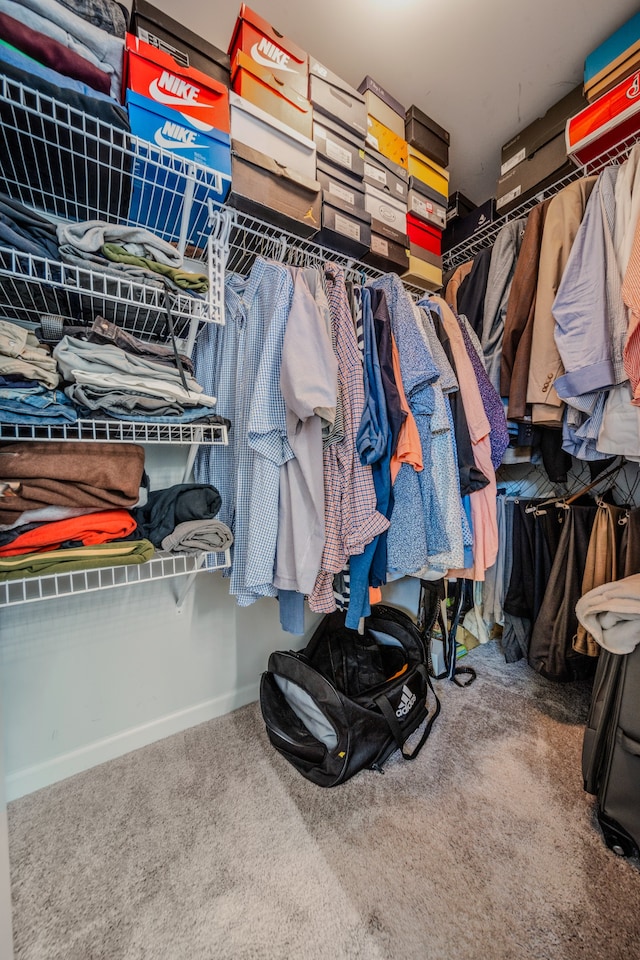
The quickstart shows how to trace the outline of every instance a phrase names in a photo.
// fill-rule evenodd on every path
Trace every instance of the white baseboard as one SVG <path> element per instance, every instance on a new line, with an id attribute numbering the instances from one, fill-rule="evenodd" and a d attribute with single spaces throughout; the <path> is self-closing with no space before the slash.
<path id="1" fill-rule="evenodd" d="M 184 730 L 223 715 L 258 698 L 259 683 L 254 683 L 220 696 L 91 743 L 72 751 L 35 765 L 7 774 L 5 781 L 5 793 L 7 802 L 14 800 L 73 775 Z"/>

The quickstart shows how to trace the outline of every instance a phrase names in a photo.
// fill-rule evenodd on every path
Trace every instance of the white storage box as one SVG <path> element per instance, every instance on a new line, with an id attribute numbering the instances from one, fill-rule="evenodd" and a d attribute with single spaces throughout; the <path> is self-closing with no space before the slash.
<path id="1" fill-rule="evenodd" d="M 272 158 L 279 164 L 297 172 L 311 180 L 315 180 L 316 168 L 316 146 L 313 140 L 307 138 L 291 127 L 284 124 L 276 118 L 233 92 L 229 93 L 231 121 L 231 136 L 233 140 L 244 144 Z"/>
<path id="2" fill-rule="evenodd" d="M 385 192 L 365 182 L 365 208 L 375 220 L 385 223 L 402 234 L 406 234 L 406 222 L 407 206 L 405 201 L 399 200 Z"/>

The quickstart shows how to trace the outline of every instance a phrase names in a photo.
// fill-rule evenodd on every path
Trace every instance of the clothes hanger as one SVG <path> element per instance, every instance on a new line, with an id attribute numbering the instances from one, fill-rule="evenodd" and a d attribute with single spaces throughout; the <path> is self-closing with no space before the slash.
<path id="1" fill-rule="evenodd" d="M 625 459 L 622 457 L 620 463 L 606 471 L 590 483 L 568 496 L 561 497 L 555 496 L 537 503 L 528 505 L 525 509 L 525 513 L 533 513 L 537 515 L 544 515 L 544 507 L 552 505 L 568 509 L 573 502 L 597 486 L 604 480 L 617 476 L 625 463 Z"/>

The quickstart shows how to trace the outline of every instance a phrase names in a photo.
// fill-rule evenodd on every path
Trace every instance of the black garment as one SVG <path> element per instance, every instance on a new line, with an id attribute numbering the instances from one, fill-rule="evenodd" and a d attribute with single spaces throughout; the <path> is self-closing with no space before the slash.
<path id="1" fill-rule="evenodd" d="M 491 246 L 480 251 L 474 260 L 472 268 L 466 279 L 467 283 L 459 288 L 457 296 L 457 314 L 465 316 L 478 336 L 481 337 L 484 311 L 484 302 L 486 293 L 492 250 Z"/>
<path id="2" fill-rule="evenodd" d="M 582 593 L 582 583 L 591 532 L 598 508 L 595 504 L 587 505 L 572 504 L 569 509 L 561 511 L 565 514 L 560 539 L 550 574 L 542 605 L 533 629 L 529 649 L 529 664 L 542 675 L 549 679 L 564 682 L 587 678 L 593 674 L 598 659 L 576 652 L 572 646 L 578 625 L 575 609 L 576 604 Z"/>
<path id="3" fill-rule="evenodd" d="M 629 511 L 628 517 L 623 529 L 618 557 L 618 563 L 619 579 L 640 573 L 640 507 Z"/>
<path id="4" fill-rule="evenodd" d="M 562 449 L 562 430 L 542 425 L 539 426 L 540 446 L 544 468 L 552 483 L 563 483 L 567 481 L 567 475 L 572 465 L 572 457 Z"/>
<path id="5" fill-rule="evenodd" d="M 371 295 L 371 305 L 383 388 L 387 409 L 387 414 L 391 435 L 391 454 L 395 453 L 399 434 L 407 416 L 402 407 L 394 373 L 390 318 L 386 296 L 383 290 L 372 287 L 370 291 Z"/>
<path id="6" fill-rule="evenodd" d="M 527 507 L 536 505 L 537 500 L 518 500 L 513 503 L 513 558 L 511 574 L 504 601 L 505 628 L 509 614 L 510 624 L 503 639 L 505 654 L 509 651 L 508 661 L 512 662 L 528 656 L 532 629 L 541 608 L 563 526 L 565 511 L 552 507 L 544 507 L 539 514 L 527 511 Z"/>
<path id="7" fill-rule="evenodd" d="M 126 109 L 113 101 L 102 100 L 49 82 L 8 63 L 2 63 L 2 73 L 10 79 L 25 86 L 24 101 L 29 113 L 10 100 L 0 102 L 0 179 L 13 196 L 28 204 L 65 219 L 83 220 L 100 219 L 127 219 L 131 189 L 130 155 L 125 152 L 130 128 Z M 35 90 L 53 99 L 53 104 L 35 97 L 30 90 Z"/>
<path id="8" fill-rule="evenodd" d="M 178 484 L 168 488 L 150 492 L 145 506 L 133 508 L 130 512 L 136 521 L 138 538 L 150 540 L 156 547 L 160 547 L 163 539 L 174 531 L 178 524 L 188 521 L 214 518 L 218 514 L 222 502 L 219 492 L 215 487 L 204 484 Z"/>
<path id="9" fill-rule="evenodd" d="M 475 464 L 467 420 L 461 396 L 459 390 L 448 394 L 454 425 L 457 459 L 461 497 L 488 486 L 489 480 Z M 437 336 L 445 352 L 447 358 L 454 372 L 458 378 L 457 370 L 447 332 L 437 311 L 429 311 L 434 324 Z"/>

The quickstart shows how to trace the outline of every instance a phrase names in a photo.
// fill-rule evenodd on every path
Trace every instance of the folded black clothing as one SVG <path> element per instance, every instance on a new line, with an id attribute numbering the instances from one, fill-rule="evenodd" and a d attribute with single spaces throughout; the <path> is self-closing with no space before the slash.
<path id="1" fill-rule="evenodd" d="M 219 492 L 215 487 L 205 484 L 177 484 L 171 487 L 156 491 L 149 492 L 147 503 L 142 507 L 137 507 L 130 510 L 137 524 L 137 532 L 140 537 L 151 541 L 156 547 L 160 547 L 163 539 L 173 532 L 177 525 L 189 521 L 214 518 L 219 512 L 222 502 Z"/>
<path id="2" fill-rule="evenodd" d="M 2 245 L 11 247 L 18 250 L 51 259 L 58 260 L 58 250 L 57 233 L 55 225 L 49 220 L 5 193 L 0 192 L 0 238 Z"/>

